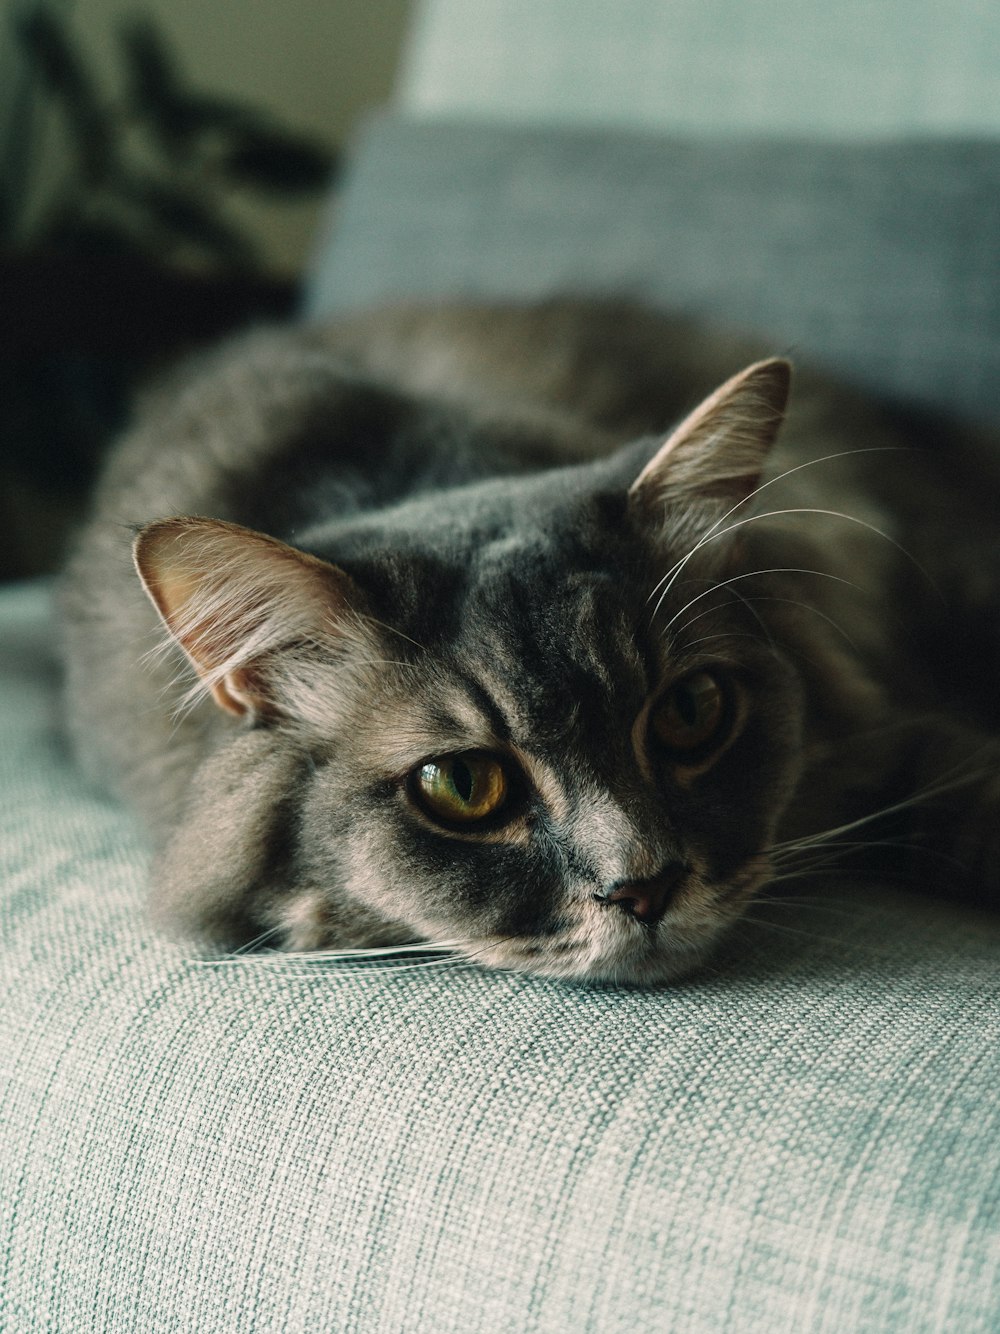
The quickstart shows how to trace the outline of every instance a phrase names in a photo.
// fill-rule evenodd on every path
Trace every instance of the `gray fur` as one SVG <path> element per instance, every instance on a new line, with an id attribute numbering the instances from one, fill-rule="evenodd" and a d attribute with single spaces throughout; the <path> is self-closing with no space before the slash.
<path id="1" fill-rule="evenodd" d="M 483 962 L 570 977 L 653 983 L 687 972 L 764 886 L 829 844 L 828 831 L 900 805 L 913 814 L 908 836 L 967 863 L 967 890 L 992 897 L 998 877 L 990 839 L 996 826 L 996 560 L 987 521 L 996 485 L 967 436 L 950 428 L 928 443 L 895 416 L 807 373 L 797 377 L 787 422 L 755 498 L 743 504 L 778 426 L 783 371 L 761 372 L 759 400 L 744 394 L 666 449 L 671 424 L 759 354 L 760 349 L 631 307 L 568 301 L 533 307 L 447 307 L 380 312 L 329 326 L 253 334 L 179 372 L 150 395 L 112 459 L 63 584 L 68 726 L 87 772 L 137 809 L 157 850 L 152 892 L 158 921 L 231 947 L 259 936 L 294 950 L 447 940 Z M 440 828 L 412 799 L 412 774 L 428 759 L 466 750 L 502 754 L 518 784 L 516 818 L 471 829 Z M 672 681 L 703 667 L 732 681 L 732 728 L 705 759 L 680 763 L 655 745 L 649 713 Z M 608 896 L 676 869 L 663 919 L 645 923 Z M 157 524 L 172 516 L 207 516 L 224 524 Z M 978 666 L 948 646 L 976 642 Z"/>

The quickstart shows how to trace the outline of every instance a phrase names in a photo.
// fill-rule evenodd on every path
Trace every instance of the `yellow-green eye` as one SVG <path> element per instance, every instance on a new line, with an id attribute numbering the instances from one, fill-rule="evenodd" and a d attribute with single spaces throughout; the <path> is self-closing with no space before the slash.
<path id="1" fill-rule="evenodd" d="M 695 672 L 677 682 L 655 707 L 651 716 L 652 731 L 662 745 L 680 755 L 687 755 L 698 751 L 713 741 L 721 739 L 728 712 L 727 698 L 719 679 L 712 673 L 704 670 Z"/>
<path id="2" fill-rule="evenodd" d="M 500 761 L 487 753 L 472 751 L 441 757 L 424 764 L 414 774 L 414 784 L 417 797 L 428 814 L 445 822 L 473 824 L 499 812 L 507 800 L 509 787 L 506 772 Z"/>

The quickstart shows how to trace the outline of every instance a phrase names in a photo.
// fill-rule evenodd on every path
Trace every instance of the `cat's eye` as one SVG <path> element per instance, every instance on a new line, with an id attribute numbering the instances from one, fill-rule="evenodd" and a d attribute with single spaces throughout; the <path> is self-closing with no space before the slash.
<path id="1" fill-rule="evenodd" d="M 500 813 L 509 801 L 510 786 L 506 769 L 496 757 L 485 752 L 470 751 L 436 758 L 420 766 L 413 775 L 413 792 L 426 813 L 444 823 L 471 825 Z"/>
<path id="2" fill-rule="evenodd" d="M 651 717 L 652 732 L 661 745 L 678 756 L 685 758 L 698 756 L 723 739 L 729 716 L 728 697 L 722 681 L 716 673 L 701 669 L 677 681 L 653 709 Z"/>

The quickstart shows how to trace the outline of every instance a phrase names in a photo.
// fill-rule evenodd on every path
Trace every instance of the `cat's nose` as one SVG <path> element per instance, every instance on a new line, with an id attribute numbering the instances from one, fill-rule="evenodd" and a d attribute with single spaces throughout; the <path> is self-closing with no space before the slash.
<path id="1" fill-rule="evenodd" d="M 671 863 L 664 867 L 654 876 L 645 880 L 621 882 L 605 893 L 593 896 L 601 903 L 615 906 L 645 925 L 652 926 L 658 923 L 665 913 L 671 898 L 685 872 L 686 868 L 680 863 Z"/>

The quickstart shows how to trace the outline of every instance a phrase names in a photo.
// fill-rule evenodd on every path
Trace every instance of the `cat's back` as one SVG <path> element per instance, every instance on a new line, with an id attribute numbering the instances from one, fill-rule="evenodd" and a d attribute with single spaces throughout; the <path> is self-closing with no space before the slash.
<path id="1" fill-rule="evenodd" d="M 206 703 L 176 712 L 189 684 L 176 654 L 162 651 L 162 629 L 131 565 L 134 530 L 155 518 L 188 513 L 237 522 L 291 542 L 318 521 L 481 477 L 591 459 L 636 436 L 664 431 L 714 387 L 769 348 L 620 302 L 554 300 L 534 305 L 429 305 L 358 314 L 329 324 L 253 332 L 172 372 L 141 399 L 133 426 L 111 454 L 62 586 L 68 724 L 83 763 L 104 785 L 137 801 L 151 823 L 170 820 L 193 763 L 223 723 Z M 793 397 L 792 446 L 781 467 L 844 450 L 844 401 L 808 375 Z M 852 399 L 850 409 L 860 421 L 865 412 Z"/>

